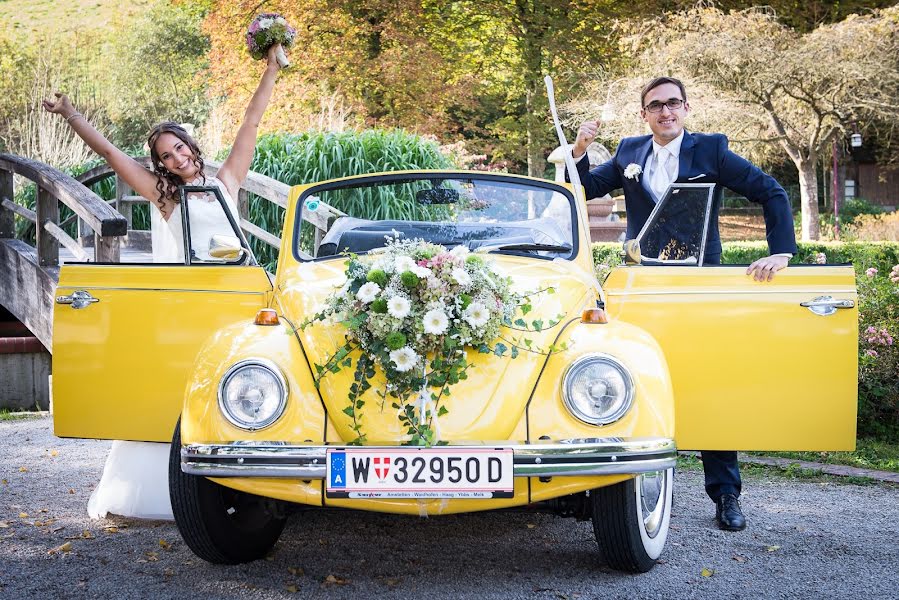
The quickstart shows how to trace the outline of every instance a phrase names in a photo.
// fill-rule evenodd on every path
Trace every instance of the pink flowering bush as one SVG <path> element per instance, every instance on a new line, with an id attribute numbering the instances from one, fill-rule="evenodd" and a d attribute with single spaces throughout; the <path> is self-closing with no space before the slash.
<path id="1" fill-rule="evenodd" d="M 899 277 L 893 277 L 893 273 L 899 275 L 899 264 L 887 275 L 881 275 L 873 268 L 867 269 L 864 277 L 858 277 L 857 282 L 859 301 L 859 433 L 894 439 L 899 439 L 899 344 L 895 341 L 899 333 Z"/>

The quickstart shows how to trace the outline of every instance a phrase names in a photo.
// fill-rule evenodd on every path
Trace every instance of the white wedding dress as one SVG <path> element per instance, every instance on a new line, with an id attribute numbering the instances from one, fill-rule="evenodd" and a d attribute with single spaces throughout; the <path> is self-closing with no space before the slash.
<path id="1" fill-rule="evenodd" d="M 168 485 L 168 465 L 170 444 L 114 440 L 100 481 L 88 501 L 88 515 L 95 519 L 105 518 L 108 513 L 135 518 L 173 520 Z M 233 231 L 218 202 L 201 199 L 188 199 L 192 250 L 198 258 L 208 257 L 209 240 L 213 234 L 233 235 Z M 169 219 L 163 219 L 159 210 L 151 207 L 151 236 L 153 263 L 184 264 L 184 245 L 180 203 L 178 203 Z M 236 223 L 238 214 L 235 202 L 223 184 L 217 178 L 207 178 L 204 186 L 217 186 Z M 201 185 L 201 180 L 197 179 L 190 185 Z"/>

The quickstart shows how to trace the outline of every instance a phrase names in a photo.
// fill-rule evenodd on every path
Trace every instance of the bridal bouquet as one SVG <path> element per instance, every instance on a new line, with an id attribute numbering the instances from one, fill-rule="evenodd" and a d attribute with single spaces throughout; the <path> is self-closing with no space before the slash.
<path id="1" fill-rule="evenodd" d="M 283 16 L 273 13 L 262 13 L 257 16 L 249 26 L 246 36 L 247 47 L 253 59 L 259 60 L 265 57 L 272 46 L 276 44 L 281 44 L 282 48 L 289 48 L 293 45 L 297 31 L 288 24 Z M 286 68 L 290 64 L 283 51 L 279 49 L 276 58 L 281 67 Z"/>
<path id="2" fill-rule="evenodd" d="M 470 253 L 464 245 L 451 249 L 419 240 L 389 240 L 385 251 L 370 263 L 350 254 L 345 272 L 347 280 L 340 289 L 330 296 L 324 309 L 300 326 L 304 328 L 317 321 L 333 319 L 346 326 L 345 343 L 330 356 L 324 365 L 316 365 L 316 385 L 326 375 L 352 366 L 352 353 L 358 350 L 353 384 L 350 389 L 349 405 L 343 412 L 352 419 L 357 444 L 365 441 L 362 425 L 363 394 L 369 389 L 377 366 L 385 374 L 388 384 L 381 397 L 391 396 L 401 424 L 406 427 L 411 445 L 430 445 L 436 442 L 435 419 L 449 412 L 440 401 L 446 397 L 450 386 L 465 378 L 470 365 L 466 359 L 465 348 L 502 356 L 508 353 L 514 359 L 521 350 L 542 352 L 527 340 L 503 338 L 501 328 L 510 328 L 526 331 L 539 331 L 544 325 L 539 319 L 528 325 L 522 318 L 513 319 L 518 312 L 525 314 L 531 310 L 529 296 L 512 292 L 510 278 L 498 274 L 483 256 Z"/>

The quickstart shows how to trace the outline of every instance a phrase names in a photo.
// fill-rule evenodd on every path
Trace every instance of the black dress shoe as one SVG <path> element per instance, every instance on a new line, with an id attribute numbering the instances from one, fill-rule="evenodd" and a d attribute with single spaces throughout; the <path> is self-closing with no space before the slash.
<path id="1" fill-rule="evenodd" d="M 740 531 L 746 528 L 746 520 L 739 503 L 737 496 L 730 494 L 723 494 L 716 502 L 716 523 L 720 529 L 730 531 Z"/>

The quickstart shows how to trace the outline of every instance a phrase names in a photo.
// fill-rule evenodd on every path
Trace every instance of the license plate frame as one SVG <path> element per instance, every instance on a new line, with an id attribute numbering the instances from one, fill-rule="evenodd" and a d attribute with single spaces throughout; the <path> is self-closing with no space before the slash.
<path id="1" fill-rule="evenodd" d="M 329 448 L 326 453 L 325 494 L 327 498 L 377 499 L 476 499 L 509 498 L 514 497 L 514 454 L 512 449 L 497 447 L 478 448 L 445 446 L 424 448 L 410 447 Z"/>

